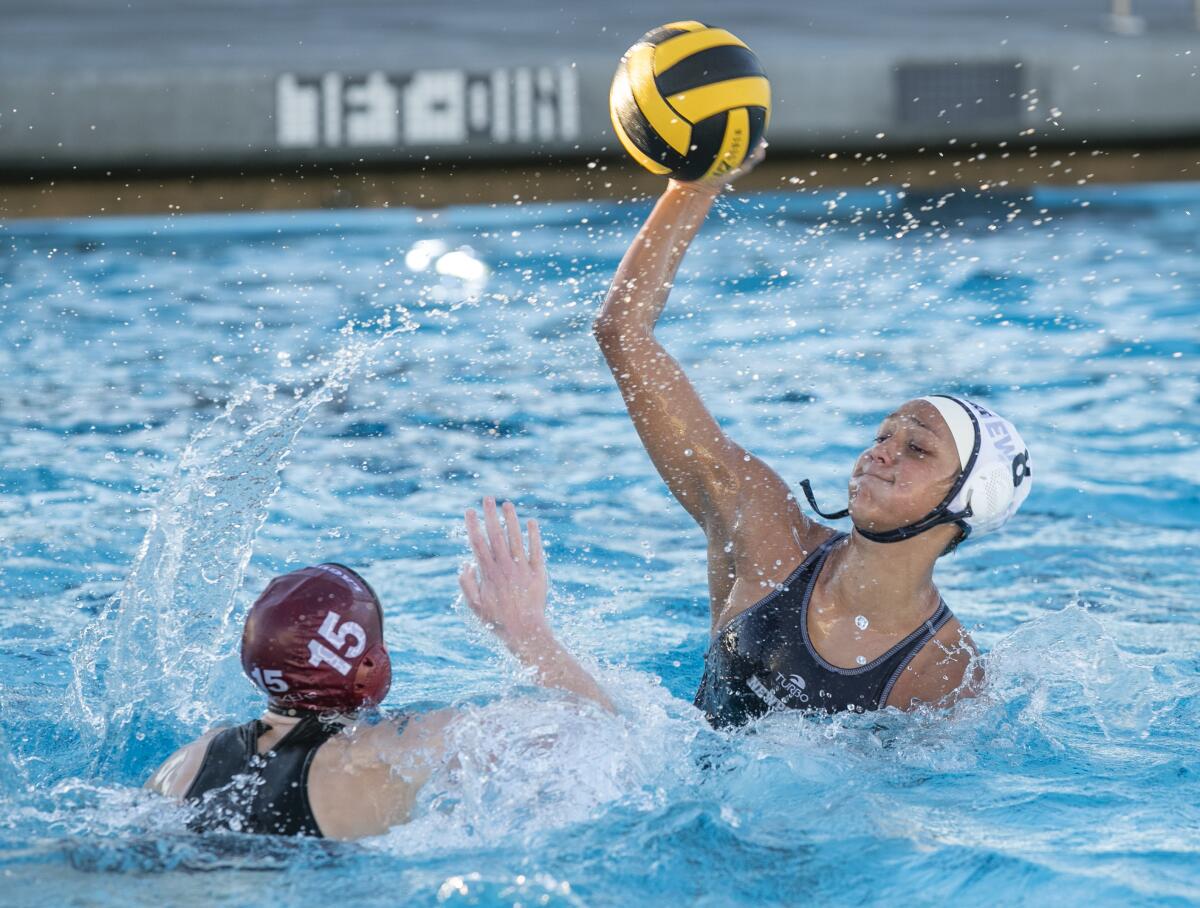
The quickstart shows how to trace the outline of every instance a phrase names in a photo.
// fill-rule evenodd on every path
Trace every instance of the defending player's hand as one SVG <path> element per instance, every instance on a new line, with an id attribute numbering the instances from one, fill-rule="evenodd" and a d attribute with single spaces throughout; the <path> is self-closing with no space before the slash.
<path id="1" fill-rule="evenodd" d="M 474 509 L 468 509 L 465 515 L 467 532 L 477 563 L 465 563 L 458 579 L 467 605 L 511 650 L 550 634 L 545 612 L 548 581 L 539 527 L 535 519 L 526 521 L 529 541 L 527 554 L 515 508 L 511 502 L 505 502 L 502 527 L 495 499 L 490 497 L 483 500 L 484 521 L 482 525 Z"/>

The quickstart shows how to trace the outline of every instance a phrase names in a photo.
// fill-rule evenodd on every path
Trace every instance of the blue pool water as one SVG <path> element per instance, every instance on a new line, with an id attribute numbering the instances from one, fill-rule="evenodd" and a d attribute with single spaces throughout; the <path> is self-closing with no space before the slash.
<path id="1" fill-rule="evenodd" d="M 808 475 L 833 500 L 881 414 L 912 395 L 954 389 L 989 400 L 1023 429 L 1037 467 L 1035 491 L 1011 528 L 943 560 L 937 578 L 948 601 L 987 651 L 988 693 L 951 714 L 769 718 L 750 733 L 714 733 L 690 705 L 708 635 L 703 538 L 652 472 L 589 332 L 592 315 L 647 204 L 529 204 L 490 208 L 4 223 L 0 231 L 0 903 L 22 905 L 446 904 L 450 905 L 1185 904 L 1200 900 L 1199 463 L 1200 187 L 1111 187 L 992 197 L 903 197 L 891 191 L 745 196 L 726 199 L 693 248 L 660 330 L 728 431 L 794 483 Z M 467 711 L 455 738 L 463 768 L 434 779 L 412 824 L 356 846 L 188 836 L 180 812 L 137 788 L 169 751 L 215 723 L 250 718 L 258 703 L 235 656 L 243 610 L 273 572 L 329 558 L 359 566 L 384 597 L 396 678 L 387 706 L 461 703 Z M 545 526 L 557 628 L 601 675 L 623 714 L 610 720 L 530 688 L 463 613 L 454 574 L 466 551 L 459 515 L 485 492 L 510 497 Z"/>

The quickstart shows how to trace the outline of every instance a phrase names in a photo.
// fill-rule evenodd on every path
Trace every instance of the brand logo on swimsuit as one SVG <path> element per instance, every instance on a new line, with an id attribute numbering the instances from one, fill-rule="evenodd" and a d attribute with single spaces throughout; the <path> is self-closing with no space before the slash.
<path id="1" fill-rule="evenodd" d="M 786 705 L 775 693 L 768 689 L 758 677 L 751 675 L 747 682 L 747 686 L 762 700 L 772 708 L 781 708 Z"/>
<path id="2" fill-rule="evenodd" d="M 796 699 L 801 703 L 807 703 L 810 699 L 808 694 L 805 693 L 806 683 L 802 677 L 796 674 L 786 676 L 781 673 L 777 673 L 777 678 L 780 684 L 787 693 L 787 697 Z"/>
<path id="3" fill-rule="evenodd" d="M 805 692 L 806 684 L 804 678 L 796 674 L 786 675 L 777 672 L 776 677 L 778 693 L 774 690 L 769 689 L 757 676 L 751 676 L 747 682 L 747 686 L 762 700 L 773 708 L 783 708 L 788 706 L 792 701 L 804 704 L 809 702 L 810 696 Z"/>

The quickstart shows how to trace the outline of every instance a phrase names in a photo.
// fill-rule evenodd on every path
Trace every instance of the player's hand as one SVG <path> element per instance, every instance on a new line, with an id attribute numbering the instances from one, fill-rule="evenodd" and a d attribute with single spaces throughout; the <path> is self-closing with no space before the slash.
<path id="1" fill-rule="evenodd" d="M 459 576 L 459 583 L 468 606 L 500 639 L 512 651 L 536 645 L 551 635 L 545 612 L 548 583 L 540 530 L 536 521 L 531 519 L 526 523 L 529 540 L 527 554 L 515 508 L 510 501 L 503 505 L 504 526 L 502 526 L 495 499 L 488 497 L 483 500 L 484 524 L 472 508 L 465 512 L 467 533 L 475 558 L 475 564 L 465 563 Z"/>
<path id="2" fill-rule="evenodd" d="M 680 188 L 713 195 L 714 197 L 739 178 L 749 173 L 764 160 L 768 144 L 763 138 L 751 154 L 747 156 L 740 166 L 731 171 L 725 173 L 691 181 L 669 180 L 669 186 L 673 188 Z"/>

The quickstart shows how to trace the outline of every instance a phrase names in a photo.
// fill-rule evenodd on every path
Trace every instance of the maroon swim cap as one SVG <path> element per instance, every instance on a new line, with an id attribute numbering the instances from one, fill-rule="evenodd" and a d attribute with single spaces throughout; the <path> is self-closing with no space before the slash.
<path id="1" fill-rule="evenodd" d="M 241 656 L 246 675 L 269 696 L 271 707 L 281 711 L 295 710 L 351 712 L 382 701 L 391 685 L 391 663 L 383 642 L 382 607 L 375 593 L 361 576 L 343 565 L 327 563 L 294 571 L 273 579 L 249 610 L 243 634 Z"/>

